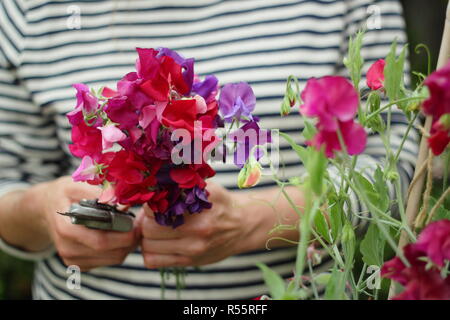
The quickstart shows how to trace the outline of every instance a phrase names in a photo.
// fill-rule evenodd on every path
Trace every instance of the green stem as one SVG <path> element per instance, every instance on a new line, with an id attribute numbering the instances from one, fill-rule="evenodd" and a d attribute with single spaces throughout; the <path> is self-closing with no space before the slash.
<path id="1" fill-rule="evenodd" d="M 366 120 L 366 123 L 372 118 L 396 104 L 413 100 L 423 100 L 427 98 L 426 96 L 416 96 L 414 97 L 409 97 L 400 99 L 389 103 L 377 110 L 368 115 L 365 120 Z"/>
<path id="2" fill-rule="evenodd" d="M 398 201 L 398 206 L 401 219 L 402 223 L 402 229 L 405 230 L 410 237 L 413 242 L 415 242 L 416 238 L 412 230 L 409 228 L 405 211 L 405 209 L 403 201 L 403 195 L 401 191 L 400 179 L 398 177 L 395 181 L 394 186 L 396 194 Z"/>
<path id="3" fill-rule="evenodd" d="M 400 145 L 398 149 L 394 158 L 394 162 L 397 163 L 398 160 L 401 152 L 403 149 L 404 143 L 405 143 L 410 131 L 412 128 L 419 114 L 420 113 L 416 113 L 413 119 L 409 123 L 406 131 L 403 137 Z"/>

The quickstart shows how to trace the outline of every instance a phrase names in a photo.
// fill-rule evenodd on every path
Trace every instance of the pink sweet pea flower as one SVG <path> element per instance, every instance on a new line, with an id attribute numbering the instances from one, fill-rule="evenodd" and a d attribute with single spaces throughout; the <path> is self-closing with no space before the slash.
<path id="1" fill-rule="evenodd" d="M 73 181 L 83 182 L 88 181 L 94 180 L 96 176 L 97 172 L 97 167 L 93 159 L 89 156 L 84 156 L 79 167 L 78 168 L 72 175 Z"/>
<path id="2" fill-rule="evenodd" d="M 450 260 L 450 220 L 444 219 L 432 223 L 427 226 L 421 233 L 415 245 L 420 250 L 424 251 L 431 260 L 438 266 L 443 267 L 445 260 Z"/>
<path id="3" fill-rule="evenodd" d="M 67 117 L 71 125 L 77 125 L 83 120 L 86 115 L 94 115 L 99 107 L 99 104 L 97 98 L 91 94 L 88 86 L 81 83 L 77 83 L 72 86 L 77 90 L 76 96 L 77 102 L 75 109 L 67 114 Z"/>
<path id="4" fill-rule="evenodd" d="M 139 116 L 139 125 L 143 128 L 141 129 L 146 129 L 151 122 L 156 118 L 156 106 L 154 105 L 151 105 L 143 107 Z"/>
<path id="5" fill-rule="evenodd" d="M 362 126 L 352 120 L 344 122 L 339 122 L 339 128 L 342 134 L 347 151 L 349 155 L 354 155 L 362 153 L 365 148 L 367 140 L 367 134 Z M 325 155 L 330 158 L 334 157 L 334 152 L 343 150 L 336 131 L 319 130 L 312 140 L 306 142 L 308 143 L 306 144 L 314 146 L 319 150 L 324 147 Z"/>
<path id="6" fill-rule="evenodd" d="M 313 78 L 309 79 L 301 95 L 303 103 L 300 107 L 300 112 L 308 117 L 318 117 L 319 121 L 318 125 L 321 130 L 332 131 L 336 131 L 338 126 L 338 121 L 347 121 L 353 119 L 358 109 L 358 95 L 354 87 L 346 78 L 339 76 L 326 76 L 319 79 Z"/>
<path id="7" fill-rule="evenodd" d="M 306 86 L 301 95 L 303 103 L 300 107 L 300 112 L 307 117 L 315 117 L 318 119 L 317 126 L 318 131 L 315 137 L 306 143 L 310 145 L 314 146 L 318 149 L 324 148 L 327 157 L 334 157 L 334 151 L 338 151 L 342 150 L 341 144 L 338 137 L 338 129 L 341 133 L 348 153 L 352 155 L 363 153 L 367 139 L 367 135 L 363 127 L 353 120 L 357 112 L 358 106 L 358 96 L 357 92 L 351 83 L 346 78 L 339 76 L 327 76 L 319 79 L 312 78 L 307 82 Z"/>
<path id="8" fill-rule="evenodd" d="M 122 141 L 128 137 L 117 127 L 113 124 L 111 124 L 103 127 L 99 127 L 97 128 L 101 131 L 102 137 L 102 146 L 103 150 L 105 150 L 111 148 L 114 144 L 114 143 Z"/>
<path id="9" fill-rule="evenodd" d="M 398 282 L 404 286 L 404 291 L 392 299 L 397 300 L 450 300 L 450 277 L 446 274 L 442 274 L 442 268 L 445 268 L 445 263 L 450 259 L 450 220 L 444 219 L 430 224 L 422 231 L 416 243 L 409 244 L 403 248 L 405 259 L 411 264 L 407 267 L 398 256 L 386 262 L 382 267 L 381 274 L 384 277 L 389 278 Z M 434 265 L 429 263 L 429 259 Z"/>
<path id="10" fill-rule="evenodd" d="M 423 113 L 432 117 L 433 126 L 430 132 L 431 136 L 428 140 L 431 149 L 435 155 L 440 155 L 447 147 L 450 143 L 450 62 L 447 65 L 429 75 L 424 83 L 428 88 L 430 93 L 430 97 L 422 103 L 422 109 Z"/>
<path id="11" fill-rule="evenodd" d="M 385 61 L 384 59 L 380 59 L 371 65 L 371 66 L 368 70 L 366 76 L 366 82 L 368 87 L 372 90 L 377 90 L 383 87 L 384 85 L 384 73 Z"/>

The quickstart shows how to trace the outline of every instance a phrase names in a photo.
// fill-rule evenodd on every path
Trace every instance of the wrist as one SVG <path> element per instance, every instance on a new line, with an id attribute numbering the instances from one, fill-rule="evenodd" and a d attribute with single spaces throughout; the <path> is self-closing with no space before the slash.
<path id="1" fill-rule="evenodd" d="M 235 195 L 234 208 L 239 216 L 240 218 L 242 229 L 238 250 L 240 253 L 264 249 L 266 248 L 267 241 L 270 237 L 269 233 L 276 224 L 276 215 L 273 208 L 253 198 L 251 193 L 245 192 L 236 192 Z"/>
<path id="2" fill-rule="evenodd" d="M 29 251 L 39 251 L 47 249 L 52 243 L 47 216 L 47 212 L 45 202 L 47 192 L 46 189 L 49 184 L 50 183 L 46 182 L 32 186 L 16 195 L 12 211 L 14 217 L 13 221 L 16 228 L 17 237 L 20 241 L 19 246 Z"/>
<path id="3" fill-rule="evenodd" d="M 240 253 L 249 251 L 267 249 L 265 248 L 286 247 L 295 245 L 299 238 L 298 223 L 299 217 L 296 211 L 292 208 L 290 203 L 282 196 L 281 197 L 277 189 L 252 192 L 235 192 L 235 206 L 242 220 L 242 225 L 245 230 L 242 232 L 243 236 L 241 240 Z M 303 208 L 303 193 L 297 188 L 287 188 L 287 192 L 289 192 L 293 201 L 299 208 Z M 281 225 L 286 226 L 275 231 L 276 225 Z"/>

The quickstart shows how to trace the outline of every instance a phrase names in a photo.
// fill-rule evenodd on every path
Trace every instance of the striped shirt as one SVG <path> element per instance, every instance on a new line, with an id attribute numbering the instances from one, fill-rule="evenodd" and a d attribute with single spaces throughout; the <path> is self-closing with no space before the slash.
<path id="1" fill-rule="evenodd" d="M 347 75 L 342 62 L 346 53 L 349 36 L 367 24 L 368 29 L 362 53 L 365 59 L 364 74 L 372 62 L 386 55 L 395 37 L 401 45 L 406 42 L 401 7 L 397 1 L 347 0 L 152 0 L 87 0 L 81 1 L 59 0 L 1 0 L 0 5 L 0 194 L 72 173 L 80 161 L 69 154 L 67 146 L 70 142 L 70 129 L 65 114 L 75 106 L 73 83 L 83 82 L 93 87 L 107 86 L 114 87 L 116 81 L 133 69 L 136 56 L 135 47 L 168 47 L 196 60 L 196 72 L 201 76 L 214 73 L 222 83 L 245 81 L 251 84 L 257 97 L 256 113 L 261 119 L 261 127 L 281 129 L 301 143 L 300 133 L 303 127 L 300 117 L 294 113 L 282 120 L 278 114 L 287 77 L 292 74 L 298 76 L 302 86 L 308 78 L 334 74 Z M 65 283 L 69 275 L 60 257 L 52 250 L 35 254 L 25 253 L 1 241 L 2 249 L 19 257 L 37 260 L 32 296 L 36 299 L 160 299 L 160 271 L 146 269 L 139 251 L 131 253 L 122 265 L 98 268 L 82 274 L 80 290 L 69 290 Z M 198 299 L 243 299 L 265 294 L 267 289 L 255 262 L 263 262 L 285 277 L 292 275 L 296 253 L 296 248 L 282 248 L 241 254 L 207 266 L 187 269 L 186 287 L 181 293 L 181 298 Z M 414 132 L 407 139 L 400 160 L 400 173 L 405 185 L 411 177 L 417 151 L 417 137 Z M 385 154 L 379 135 L 370 134 L 365 156 L 361 157 L 360 166 L 373 167 Z M 303 170 L 298 158 L 285 141 L 280 141 L 281 157 L 284 163 L 283 174 L 287 177 L 298 176 Z M 236 189 L 237 169 L 226 165 L 215 165 L 217 182 L 231 189 Z M 394 150 L 399 146 L 407 125 L 403 115 L 394 112 L 392 119 L 391 142 Z M 175 282 L 173 278 L 166 283 L 166 298 L 176 298 Z M 325 257 L 316 270 L 326 270 L 329 266 L 329 258 Z M 266 177 L 257 188 L 273 186 L 270 177 Z"/>

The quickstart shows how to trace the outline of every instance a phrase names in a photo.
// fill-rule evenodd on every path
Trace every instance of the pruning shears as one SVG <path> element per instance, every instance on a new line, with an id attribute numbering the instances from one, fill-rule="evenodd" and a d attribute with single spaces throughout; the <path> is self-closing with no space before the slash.
<path id="1" fill-rule="evenodd" d="M 96 200 L 88 200 L 84 199 L 79 202 L 71 205 L 69 212 L 58 212 L 59 214 L 70 217 L 72 224 L 84 225 L 89 228 L 112 231 L 127 232 L 132 230 L 134 214 L 130 212 L 121 211 L 116 206 L 112 206 L 100 203 Z"/>

